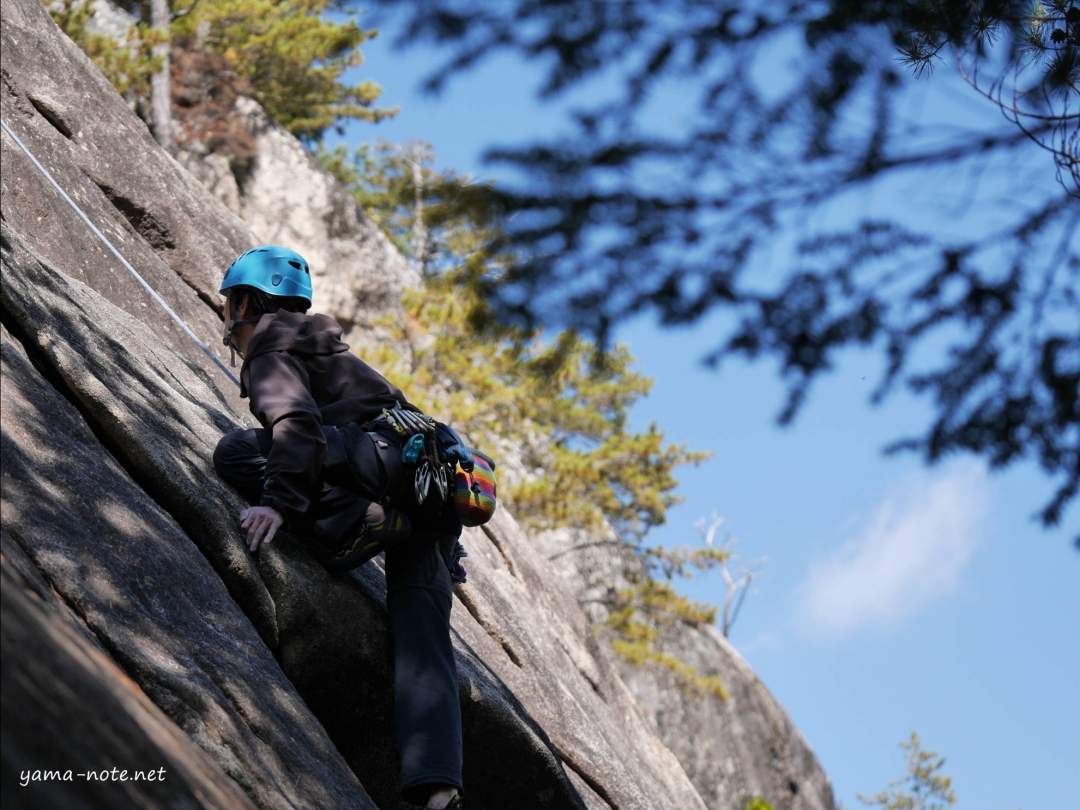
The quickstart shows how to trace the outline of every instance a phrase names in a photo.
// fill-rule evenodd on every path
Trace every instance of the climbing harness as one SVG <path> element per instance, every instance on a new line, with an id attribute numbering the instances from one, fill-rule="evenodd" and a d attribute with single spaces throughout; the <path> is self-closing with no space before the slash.
<path id="1" fill-rule="evenodd" d="M 404 464 L 415 467 L 413 493 L 417 506 L 430 506 L 437 509 L 452 503 L 464 526 L 479 526 L 491 519 L 496 507 L 495 463 L 484 454 L 469 448 L 451 427 L 424 414 L 406 409 L 400 403 L 384 411 L 377 419 L 390 425 L 403 442 L 401 457 Z"/>
<path id="2" fill-rule="evenodd" d="M 117 250 L 109 240 L 94 224 L 74 200 L 70 197 L 33 154 L 4 121 L 0 118 L 0 126 L 27 156 L 39 171 L 89 228 L 102 242 L 121 264 L 139 283 L 144 289 L 169 315 L 173 320 L 225 374 L 238 387 L 241 382 L 224 363 L 196 335 L 165 301 Z"/>
<path id="3" fill-rule="evenodd" d="M 450 496 L 449 482 L 453 471 L 449 464 L 440 457 L 436 436 L 438 424 L 434 419 L 424 414 L 409 410 L 399 404 L 383 410 L 378 420 L 386 423 L 404 440 L 403 459 L 407 463 L 416 465 L 413 483 L 413 492 L 417 506 L 445 504 Z M 433 485 L 439 496 L 438 502 L 428 501 Z"/>

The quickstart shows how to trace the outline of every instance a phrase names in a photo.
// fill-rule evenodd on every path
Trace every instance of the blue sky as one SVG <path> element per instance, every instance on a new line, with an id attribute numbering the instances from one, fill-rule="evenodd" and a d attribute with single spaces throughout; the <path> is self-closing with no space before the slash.
<path id="1" fill-rule="evenodd" d="M 691 328 L 659 331 L 648 317 L 640 317 L 617 333 L 637 357 L 639 370 L 655 380 L 654 390 L 633 412 L 635 426 L 656 422 L 671 440 L 715 453 L 705 465 L 681 471 L 679 494 L 685 499 L 653 537 L 666 545 L 698 541 L 694 523 L 714 512 L 724 517 L 742 558 L 757 563 L 760 572 L 731 638 L 790 714 L 824 766 L 842 804 L 857 808 L 856 793 L 876 792 L 903 772 L 899 742 L 917 729 L 927 747 L 945 755 L 962 810 L 1065 807 L 1076 800 L 1075 775 L 1080 758 L 1079 554 L 1072 549 L 1078 509 L 1065 514 L 1074 523 L 1045 532 L 1030 517 L 1049 496 L 1050 484 L 1031 463 L 991 473 L 969 456 L 926 469 L 914 455 L 885 457 L 880 449 L 893 439 L 922 431 L 931 412 L 926 402 L 901 393 L 872 409 L 867 400 L 882 368 L 878 354 L 849 352 L 831 375 L 817 383 L 797 422 L 784 430 L 775 425 L 784 390 L 773 365 L 730 362 L 718 372 L 702 368 L 697 359 L 725 331 L 726 315 L 715 314 Z M 337 142 L 424 140 L 434 145 L 439 166 L 498 180 L 496 172 L 478 161 L 483 148 L 559 130 L 563 105 L 544 105 L 534 97 L 538 66 L 499 56 L 452 82 L 440 98 L 420 94 L 417 82 L 440 58 L 420 50 L 394 51 L 386 34 L 364 46 L 366 64 L 355 73 L 383 85 L 383 105 L 402 107 L 396 119 L 375 126 L 354 124 Z M 977 102 L 943 79 L 908 110 L 913 117 L 963 109 L 965 115 L 981 115 Z M 704 577 L 679 586 L 689 596 L 717 602 L 723 589 L 718 577 Z M 889 210 L 879 192 L 841 203 Z"/>

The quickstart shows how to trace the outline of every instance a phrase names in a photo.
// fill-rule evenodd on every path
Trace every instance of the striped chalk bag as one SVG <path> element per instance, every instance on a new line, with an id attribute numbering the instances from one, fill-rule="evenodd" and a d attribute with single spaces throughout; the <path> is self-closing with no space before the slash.
<path id="1" fill-rule="evenodd" d="M 486 523 L 494 513 L 496 506 L 495 462 L 484 453 L 468 447 L 452 427 L 420 413 L 408 410 L 400 406 L 383 411 L 382 418 L 391 425 L 403 441 L 401 461 L 414 469 L 414 494 L 416 506 L 439 513 L 452 502 L 456 514 L 462 525 L 473 527 Z"/>
<path id="2" fill-rule="evenodd" d="M 455 510 L 463 526 L 479 526 L 491 519 L 496 507 L 496 482 L 494 472 L 495 464 L 490 458 L 478 451 L 471 450 L 471 470 L 466 470 L 459 460 L 455 476 L 454 497 Z"/>

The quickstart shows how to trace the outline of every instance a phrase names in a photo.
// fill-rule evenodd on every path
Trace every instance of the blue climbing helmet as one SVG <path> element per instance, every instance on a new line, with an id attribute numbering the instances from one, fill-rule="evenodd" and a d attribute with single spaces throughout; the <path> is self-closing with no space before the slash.
<path id="1" fill-rule="evenodd" d="M 238 319 L 230 303 L 230 289 L 253 289 L 270 296 L 303 300 L 307 309 L 312 303 L 312 285 L 307 261 L 299 254 L 287 248 L 271 245 L 254 247 L 240 255 L 227 268 L 219 290 L 226 298 L 223 344 L 230 349 L 231 363 L 235 368 L 237 347 L 233 338 L 234 331 L 239 325 L 258 323 L 258 318 Z"/>
<path id="2" fill-rule="evenodd" d="M 312 302 L 312 287 L 308 263 L 301 255 L 287 248 L 271 245 L 263 245 L 248 250 L 235 259 L 226 270 L 219 292 L 225 294 L 233 287 L 243 286 L 251 287 L 276 297 L 298 297 L 306 300 L 309 307 Z"/>

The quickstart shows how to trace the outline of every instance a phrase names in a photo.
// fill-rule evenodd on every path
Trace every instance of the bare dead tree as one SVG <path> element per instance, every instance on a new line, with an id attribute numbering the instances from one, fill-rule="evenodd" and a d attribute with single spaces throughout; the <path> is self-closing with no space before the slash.
<path id="1" fill-rule="evenodd" d="M 414 188 L 413 232 L 412 237 L 413 251 L 418 271 L 422 277 L 426 275 L 428 249 L 428 231 L 424 216 L 424 183 L 423 164 L 425 160 L 424 147 L 418 143 L 412 146 L 410 161 L 412 165 L 412 175 Z"/>
<path id="2" fill-rule="evenodd" d="M 735 558 L 733 550 L 737 542 L 730 532 L 726 533 L 722 541 L 716 541 L 719 530 L 726 524 L 726 519 L 714 513 L 708 523 L 703 519 L 696 524 L 703 541 L 708 548 L 724 552 L 719 558 L 718 568 L 725 585 L 725 591 L 721 609 L 721 632 L 725 638 L 729 638 L 731 630 L 741 611 L 753 580 L 759 569 L 751 566 L 742 566 L 733 570 Z"/>
<path id="3" fill-rule="evenodd" d="M 150 20 L 152 29 L 162 33 L 162 41 L 154 45 L 152 54 L 162 62 L 160 68 L 151 78 L 151 121 L 153 134 L 158 143 L 172 154 L 175 150 L 171 104 L 170 44 L 170 24 L 171 20 L 168 0 L 150 0 Z"/>

